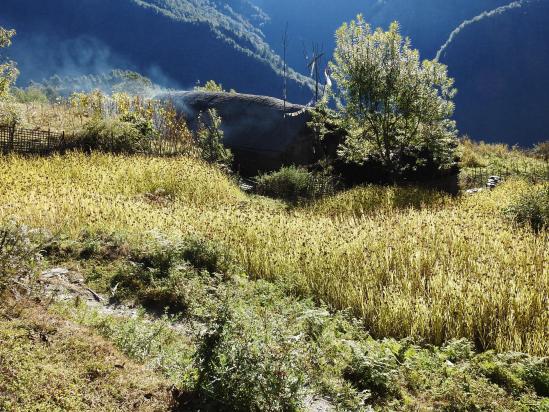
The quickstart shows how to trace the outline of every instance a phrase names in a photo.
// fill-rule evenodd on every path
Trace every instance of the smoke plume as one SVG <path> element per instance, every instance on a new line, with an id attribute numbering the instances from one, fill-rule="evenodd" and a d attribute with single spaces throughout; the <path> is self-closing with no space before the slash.
<path id="1" fill-rule="evenodd" d="M 450 35 L 448 39 L 437 52 L 435 60 L 439 61 L 442 55 L 454 40 L 457 35 L 468 26 L 475 23 L 479 22 L 484 19 L 493 17 L 504 13 L 510 10 L 522 7 L 528 0 L 517 0 L 519 1 L 514 1 L 505 6 L 501 6 L 495 9 L 489 11 L 485 11 L 471 19 L 465 21 L 458 26 Z"/>

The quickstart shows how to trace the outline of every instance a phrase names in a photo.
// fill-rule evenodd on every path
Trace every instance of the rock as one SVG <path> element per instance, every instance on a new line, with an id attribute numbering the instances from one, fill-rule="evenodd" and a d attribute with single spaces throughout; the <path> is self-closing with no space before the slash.
<path id="1" fill-rule="evenodd" d="M 44 278 L 50 278 L 62 276 L 67 276 L 65 275 L 69 274 L 69 270 L 65 268 L 53 268 L 42 272 L 41 276 Z"/>
<path id="2" fill-rule="evenodd" d="M 335 411 L 338 409 L 327 400 L 321 397 L 311 395 L 307 395 L 304 400 L 304 410 L 308 412 L 330 412 Z"/>
<path id="3" fill-rule="evenodd" d="M 466 194 L 475 194 L 483 191 L 483 189 L 481 188 L 472 188 L 474 189 L 470 189 L 466 191 Z"/>
<path id="4" fill-rule="evenodd" d="M 491 176 L 488 178 L 487 187 L 491 190 L 495 188 L 500 184 L 502 180 L 501 177 L 497 176 Z"/>
<path id="5" fill-rule="evenodd" d="M 315 138 L 307 125 L 311 118 L 310 113 L 305 110 L 303 106 L 286 103 L 286 113 L 301 113 L 295 116 L 285 116 L 283 101 L 272 97 L 220 92 L 191 91 L 166 93 L 156 96 L 157 99 L 173 102 L 177 110 L 185 115 L 192 129 L 196 128 L 196 121 L 199 114 L 210 108 L 216 109 L 221 117 L 225 139 L 224 144 L 231 149 L 235 157 L 235 169 L 245 176 L 254 176 L 262 172 L 277 170 L 284 165 L 307 165 L 314 161 L 313 143 Z"/>

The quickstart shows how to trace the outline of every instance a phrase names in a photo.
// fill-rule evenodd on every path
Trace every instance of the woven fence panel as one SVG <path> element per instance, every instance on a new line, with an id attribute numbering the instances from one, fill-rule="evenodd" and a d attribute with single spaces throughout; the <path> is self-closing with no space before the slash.
<path id="1" fill-rule="evenodd" d="M 0 126 L 0 152 L 5 154 L 12 153 L 45 154 L 62 149 L 64 142 L 64 133 L 59 133 L 48 131 L 26 129 L 13 126 Z"/>

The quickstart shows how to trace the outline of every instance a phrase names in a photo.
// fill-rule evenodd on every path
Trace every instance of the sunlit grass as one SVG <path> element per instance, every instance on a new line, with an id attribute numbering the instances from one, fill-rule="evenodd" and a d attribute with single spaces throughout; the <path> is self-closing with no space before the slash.
<path id="1" fill-rule="evenodd" d="M 74 154 L 50 159 L 7 157 L 0 159 L 0 220 L 15 219 L 29 225 L 72 236 L 86 230 L 124 233 L 137 243 L 157 231 L 167 236 L 182 237 L 195 234 L 224 244 L 251 277 L 282 280 L 296 292 L 313 296 L 337 309 L 349 308 L 361 318 L 374 336 L 419 337 L 436 345 L 455 337 L 468 337 L 480 347 L 522 351 L 544 355 L 548 353 L 549 235 L 545 232 L 537 235 L 526 228 L 517 228 L 505 220 L 500 211 L 516 193 L 529 189 L 525 183 L 511 181 L 496 190 L 470 197 L 453 199 L 420 191 L 373 187 L 354 190 L 306 207 L 288 210 L 284 204 L 244 195 L 233 182 L 211 167 L 187 158 L 162 159 Z M 152 194 L 165 200 L 159 203 Z"/>

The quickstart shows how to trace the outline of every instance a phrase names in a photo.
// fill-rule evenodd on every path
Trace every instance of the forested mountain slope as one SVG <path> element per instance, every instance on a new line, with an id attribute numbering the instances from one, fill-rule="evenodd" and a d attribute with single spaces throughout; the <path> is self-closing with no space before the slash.
<path id="1" fill-rule="evenodd" d="M 18 61 L 21 71 L 20 86 L 31 80 L 40 81 L 55 74 L 69 76 L 107 73 L 114 69 L 134 70 L 150 78 L 156 83 L 171 88 L 190 89 L 199 81 L 214 79 L 228 89 L 282 97 L 282 38 L 287 24 L 289 39 L 287 53 L 289 64 L 302 74 L 291 71 L 288 96 L 292 102 L 307 103 L 313 94 L 304 84 L 308 73 L 306 56 L 315 42 L 326 52 L 324 65 L 333 52 L 335 29 L 361 12 L 374 26 L 386 27 L 393 20 L 399 20 L 404 34 L 411 36 L 413 45 L 420 50 L 423 58 L 434 58 L 451 33 L 465 21 L 471 20 L 441 54 L 441 61 L 448 65 L 458 89 L 456 119 L 461 132 L 477 139 L 527 145 L 547 138 L 549 105 L 543 93 L 548 87 L 545 73 L 549 63 L 549 31 L 545 22 L 549 19 L 549 0 L 523 0 L 510 3 L 506 0 L 173 0 L 121 0 L 114 2 L 106 0 L 52 0 L 45 2 L 30 0 L 3 0 L 0 25 L 14 27 L 19 32 L 9 56 Z M 481 13 L 510 5 L 509 9 L 487 15 Z"/>
<path id="2" fill-rule="evenodd" d="M 115 68 L 132 69 L 150 77 L 156 82 L 166 86 L 184 88 L 191 87 L 198 81 L 215 79 L 228 88 L 234 88 L 240 91 L 280 96 L 282 92 L 282 81 L 278 72 L 282 63 L 263 39 L 260 31 L 251 22 L 228 5 L 199 0 L 186 1 L 182 0 L 126 0 L 114 2 L 106 0 L 54 0 L 46 2 L 37 2 L 33 0 L 5 0 L 2 5 L 1 25 L 15 28 L 19 34 L 9 55 L 20 64 L 21 74 L 20 83 L 41 79 L 55 74 L 66 75 L 101 73 Z M 290 89 L 296 99 L 310 98 L 310 93 L 302 84 L 305 78 L 292 74 L 299 81 L 290 81 Z M 250 16 L 250 20 L 266 19 L 251 4 L 244 11 L 256 11 L 257 17 Z"/>
<path id="3" fill-rule="evenodd" d="M 549 102 L 547 98 L 549 87 L 549 78 L 547 74 L 549 66 L 549 1 L 535 1 L 470 25 L 463 29 L 441 57 L 441 61 L 448 65 L 450 74 L 456 78 L 456 85 L 459 91 L 456 100 L 456 118 L 461 130 L 476 138 L 483 138 L 489 141 L 504 141 L 511 144 L 529 145 L 547 139 L 549 135 Z"/>

